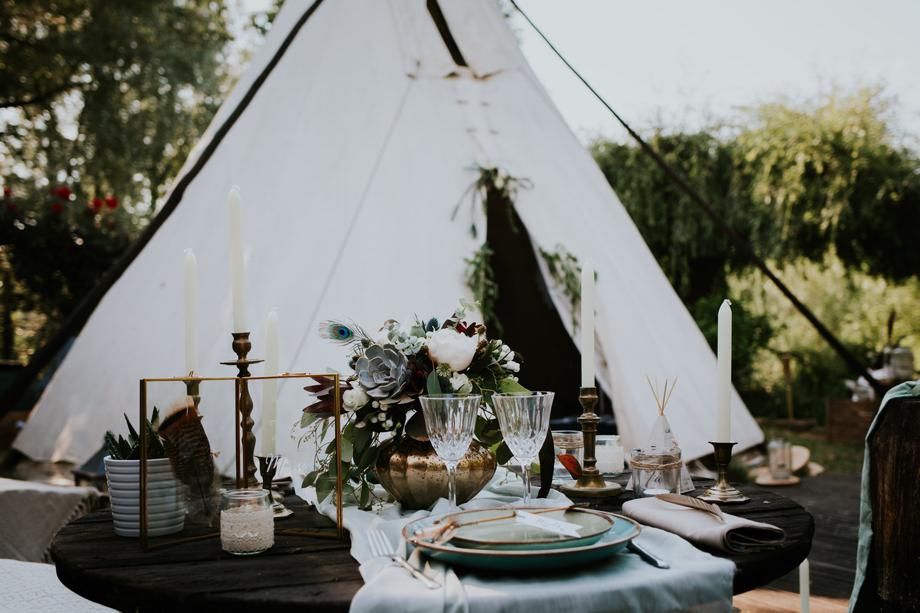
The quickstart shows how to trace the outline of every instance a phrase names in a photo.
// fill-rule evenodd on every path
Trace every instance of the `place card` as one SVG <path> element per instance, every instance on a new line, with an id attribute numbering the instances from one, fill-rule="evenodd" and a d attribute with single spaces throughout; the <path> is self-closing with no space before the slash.
<path id="1" fill-rule="evenodd" d="M 573 523 L 552 519 L 543 515 L 537 515 L 523 511 L 516 511 L 515 518 L 516 522 L 531 526 L 562 535 L 578 538 L 581 535 L 577 532 L 582 526 Z"/>

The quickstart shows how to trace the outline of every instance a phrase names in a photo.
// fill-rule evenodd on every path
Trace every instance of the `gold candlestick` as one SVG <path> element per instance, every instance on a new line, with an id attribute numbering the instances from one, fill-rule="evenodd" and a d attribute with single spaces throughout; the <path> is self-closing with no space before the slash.
<path id="1" fill-rule="evenodd" d="M 731 449 L 737 442 L 709 442 L 714 448 L 714 455 L 718 470 L 718 476 L 716 484 L 708 489 L 698 498 L 707 502 L 720 503 L 740 503 L 750 500 L 727 482 L 728 467 L 731 457 Z"/>
<path id="2" fill-rule="evenodd" d="M 235 399 L 236 407 L 240 417 L 241 435 L 238 444 L 242 449 L 243 471 L 241 487 L 253 487 L 258 485 L 254 455 L 256 438 L 253 432 L 254 421 L 251 416 L 253 408 L 253 402 L 248 390 L 248 383 L 245 378 L 250 376 L 249 366 L 264 361 L 247 359 L 251 346 L 249 339 L 249 332 L 233 332 L 232 348 L 239 358 L 235 361 L 221 362 L 222 364 L 236 366 L 238 370 L 238 392 Z"/>
<path id="3" fill-rule="evenodd" d="M 596 467 L 596 442 L 597 426 L 601 418 L 595 414 L 593 410 L 598 400 L 596 387 L 580 387 L 579 403 L 583 406 L 583 413 L 577 420 L 582 426 L 584 442 L 584 457 L 582 473 L 573 485 L 563 485 L 558 489 L 564 494 L 577 497 L 590 498 L 596 498 L 616 496 L 622 493 L 622 486 L 617 483 L 606 483 Z"/>
<path id="4" fill-rule="evenodd" d="M 269 492 L 273 502 L 272 507 L 274 515 L 274 519 L 280 519 L 291 515 L 294 513 L 283 505 L 284 496 L 279 491 L 272 489 L 272 481 L 283 458 L 281 455 L 271 455 L 267 456 L 256 456 L 259 462 L 259 471 L 262 478 L 262 487 Z"/>

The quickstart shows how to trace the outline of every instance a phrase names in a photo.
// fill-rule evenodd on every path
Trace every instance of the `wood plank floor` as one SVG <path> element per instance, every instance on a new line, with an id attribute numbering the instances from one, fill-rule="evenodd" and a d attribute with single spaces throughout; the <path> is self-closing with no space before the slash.
<path id="1" fill-rule="evenodd" d="M 776 492 L 798 502 L 815 517 L 816 529 L 809 561 L 811 574 L 811 611 L 845 612 L 855 576 L 859 520 L 860 476 L 857 472 L 804 478 L 797 485 L 774 488 Z M 799 611 L 799 575 L 795 570 L 761 589 L 735 597 L 735 607 L 745 613 L 790 613 Z"/>

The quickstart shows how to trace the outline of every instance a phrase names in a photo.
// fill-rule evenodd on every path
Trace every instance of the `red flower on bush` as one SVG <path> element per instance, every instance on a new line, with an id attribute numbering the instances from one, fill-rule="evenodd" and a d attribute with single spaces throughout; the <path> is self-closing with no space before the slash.
<path id="1" fill-rule="evenodd" d="M 57 193 L 60 198 L 65 200 L 69 200 L 72 194 L 71 190 L 68 187 L 64 186 L 59 188 Z"/>
<path id="2" fill-rule="evenodd" d="M 96 197 L 97 198 L 93 198 L 91 205 L 93 209 L 98 212 L 99 210 L 100 212 L 102 208 L 104 204 L 104 202 L 102 198 Z"/>
<path id="3" fill-rule="evenodd" d="M 3 196 L 7 198 L 11 197 L 12 196 L 12 192 L 10 188 L 8 187 L 4 187 L 3 190 Z"/>
<path id="4" fill-rule="evenodd" d="M 63 212 L 64 211 L 64 207 L 62 203 L 57 201 L 55 201 L 52 205 L 52 212 L 58 214 Z"/>
<path id="5" fill-rule="evenodd" d="M 119 203 L 118 199 L 114 196 L 110 196 L 105 199 L 105 203 L 109 210 L 115 210 Z"/>

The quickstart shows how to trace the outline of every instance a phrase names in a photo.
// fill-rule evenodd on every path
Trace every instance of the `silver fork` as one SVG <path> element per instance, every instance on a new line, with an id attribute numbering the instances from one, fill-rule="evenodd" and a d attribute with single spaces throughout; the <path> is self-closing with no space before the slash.
<path id="1" fill-rule="evenodd" d="M 384 534 L 379 530 L 368 530 L 367 534 L 372 554 L 376 557 L 388 557 L 399 564 L 411 573 L 414 577 L 422 582 L 430 589 L 436 589 L 442 587 L 439 583 L 427 577 L 420 571 L 412 566 L 404 559 L 396 554 L 393 546 Z"/>

